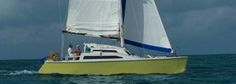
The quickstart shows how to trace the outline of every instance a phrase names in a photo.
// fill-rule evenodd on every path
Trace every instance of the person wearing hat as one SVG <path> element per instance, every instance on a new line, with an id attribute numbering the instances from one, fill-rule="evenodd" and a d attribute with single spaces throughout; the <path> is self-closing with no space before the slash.
<path id="1" fill-rule="evenodd" d="M 78 45 L 76 45 L 76 48 L 74 52 L 76 56 L 80 56 L 81 52 L 80 50 L 80 46 Z"/>

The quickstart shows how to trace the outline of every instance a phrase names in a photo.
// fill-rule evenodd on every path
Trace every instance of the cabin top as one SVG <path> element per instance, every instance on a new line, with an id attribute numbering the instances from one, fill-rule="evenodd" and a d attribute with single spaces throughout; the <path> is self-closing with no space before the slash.
<path id="1" fill-rule="evenodd" d="M 99 44 L 91 43 L 84 43 L 85 47 L 90 48 L 102 48 L 103 50 L 103 48 L 116 49 L 120 49 L 121 47 L 114 46 L 110 45 Z"/>
<path id="2" fill-rule="evenodd" d="M 127 49 L 120 47 L 109 45 L 100 44 L 88 43 L 84 43 L 84 51 L 85 53 L 92 52 L 105 52 L 110 53 L 108 52 L 112 53 L 116 53 L 128 55 L 132 55 Z"/>

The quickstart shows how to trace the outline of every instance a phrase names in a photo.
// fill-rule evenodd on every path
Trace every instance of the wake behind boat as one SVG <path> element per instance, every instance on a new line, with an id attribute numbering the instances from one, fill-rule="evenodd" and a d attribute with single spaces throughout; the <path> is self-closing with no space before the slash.
<path id="1" fill-rule="evenodd" d="M 132 54 L 124 47 L 124 43 L 136 46 L 143 48 L 148 49 L 165 52 L 170 54 L 174 53 L 167 36 L 159 14 L 154 0 L 70 0 L 69 2 L 67 22 L 66 30 L 62 31 L 65 33 L 104 38 L 116 39 L 120 41 L 120 46 L 115 46 L 102 44 L 88 43 L 84 43 L 84 49 L 80 56 L 62 56 L 63 59 L 59 60 L 46 60 L 40 69 L 38 73 L 45 74 L 55 73 L 66 74 L 93 74 L 102 75 L 135 73 L 136 74 L 148 74 L 152 73 L 171 74 L 182 73 L 186 70 L 187 58 L 186 56 L 152 56 L 148 55 L 142 56 L 137 56 Z"/>

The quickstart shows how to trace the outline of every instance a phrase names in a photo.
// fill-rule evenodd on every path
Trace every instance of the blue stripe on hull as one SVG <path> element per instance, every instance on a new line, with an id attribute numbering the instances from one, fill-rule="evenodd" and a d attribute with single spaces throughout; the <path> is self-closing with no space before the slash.
<path id="1" fill-rule="evenodd" d="M 172 49 L 168 48 L 166 48 L 155 46 L 145 44 L 136 42 L 134 41 L 129 40 L 125 39 L 124 42 L 127 44 L 133 45 L 139 47 L 145 48 L 146 49 L 155 50 L 163 52 L 170 53 L 172 52 Z"/>

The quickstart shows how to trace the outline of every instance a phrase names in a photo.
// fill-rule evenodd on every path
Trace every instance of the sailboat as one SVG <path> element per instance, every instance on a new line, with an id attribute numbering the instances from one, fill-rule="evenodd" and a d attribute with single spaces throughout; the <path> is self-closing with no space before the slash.
<path id="1" fill-rule="evenodd" d="M 67 21 L 66 22 L 66 29 L 62 32 L 65 33 L 80 35 L 91 37 L 106 38 L 111 39 L 115 39 L 119 41 L 120 45 L 113 45 L 90 43 L 84 43 L 83 53 L 81 53 L 79 57 L 74 56 L 70 56 L 64 55 L 62 60 L 46 60 L 39 70 L 39 73 L 44 74 L 50 74 L 54 73 L 65 74 L 89 74 L 100 75 L 123 74 L 151 74 L 155 73 L 162 74 L 174 74 L 181 73 L 185 72 L 186 68 L 187 60 L 187 56 L 176 56 L 170 55 L 176 52 L 172 48 L 163 25 L 156 5 L 154 0 L 69 0 Z M 144 54 L 144 56 L 138 56 L 130 53 L 126 47 L 126 45 L 131 45 L 146 49 L 164 52 L 168 54 L 165 56 Z"/>

